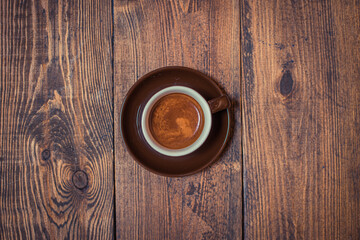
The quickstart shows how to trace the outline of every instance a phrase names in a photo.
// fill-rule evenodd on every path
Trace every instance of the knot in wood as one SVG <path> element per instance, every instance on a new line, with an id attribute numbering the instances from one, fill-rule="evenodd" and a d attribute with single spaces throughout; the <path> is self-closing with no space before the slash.
<path id="1" fill-rule="evenodd" d="M 293 84 L 294 84 L 292 76 L 290 71 L 288 70 L 286 70 L 282 77 L 280 81 L 280 93 L 284 96 L 288 96 L 291 92 L 293 89 Z"/>
<path id="2" fill-rule="evenodd" d="M 49 149 L 45 149 L 41 154 L 42 155 L 42 159 L 44 160 L 48 160 L 50 158 L 51 154 L 50 150 Z"/>
<path id="3" fill-rule="evenodd" d="M 72 177 L 72 181 L 74 185 L 77 189 L 82 190 L 88 186 L 88 178 L 87 174 L 83 171 L 81 170 L 79 170 L 75 172 Z"/>

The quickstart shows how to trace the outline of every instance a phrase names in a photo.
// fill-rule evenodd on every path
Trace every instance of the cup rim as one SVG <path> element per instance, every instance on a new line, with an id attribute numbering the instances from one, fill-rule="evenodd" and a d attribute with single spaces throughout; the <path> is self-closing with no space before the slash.
<path id="1" fill-rule="evenodd" d="M 172 157 L 178 157 L 187 155 L 193 152 L 199 148 L 205 142 L 209 135 L 211 129 L 212 121 L 212 116 L 210 108 L 207 101 L 201 96 L 198 92 L 191 88 L 183 86 L 170 86 L 172 87 L 167 87 L 155 93 L 147 102 L 142 113 L 141 120 L 141 129 L 146 142 L 149 144 L 152 149 L 161 154 Z M 178 149 L 173 149 L 167 148 L 158 143 L 152 136 L 148 131 L 149 127 L 149 118 L 153 105 L 161 98 L 167 95 L 173 93 L 182 93 L 187 95 L 193 98 L 201 107 L 204 114 L 204 124 L 203 129 L 200 135 L 194 143 L 184 148 Z"/>

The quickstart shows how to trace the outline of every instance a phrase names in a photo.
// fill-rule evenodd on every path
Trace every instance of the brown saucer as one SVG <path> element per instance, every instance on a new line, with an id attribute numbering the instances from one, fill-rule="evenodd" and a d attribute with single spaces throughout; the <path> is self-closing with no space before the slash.
<path id="1" fill-rule="evenodd" d="M 182 67 L 165 67 L 153 71 L 140 78 L 131 88 L 127 94 L 123 103 L 120 116 L 121 134 L 129 152 L 138 163 L 150 171 L 165 176 L 184 176 L 193 174 L 205 168 L 215 162 L 225 147 L 230 134 L 231 119 L 229 109 L 213 114 L 212 124 L 212 128 L 207 140 L 201 147 L 189 155 L 178 157 L 171 157 L 163 155 L 157 152 L 150 147 L 145 140 L 141 130 L 141 115 L 146 103 L 152 95 L 164 88 L 175 85 L 186 86 L 192 88 L 201 94 L 207 100 L 218 97 L 224 94 L 215 81 L 203 74 L 193 69 Z"/>

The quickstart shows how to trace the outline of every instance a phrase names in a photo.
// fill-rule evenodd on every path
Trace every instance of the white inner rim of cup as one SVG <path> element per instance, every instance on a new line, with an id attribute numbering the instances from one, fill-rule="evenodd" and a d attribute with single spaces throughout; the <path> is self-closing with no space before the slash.
<path id="1" fill-rule="evenodd" d="M 155 150 L 160 153 L 164 155 L 171 156 L 183 156 L 191 153 L 200 147 L 205 141 L 210 133 L 212 121 L 212 116 L 210 108 L 207 102 L 199 93 L 192 89 L 187 87 L 181 86 L 172 86 L 174 87 L 169 87 L 162 90 L 153 95 L 146 104 L 143 112 L 141 118 L 141 126 L 144 137 L 148 144 Z M 191 97 L 197 101 L 202 109 L 204 116 L 204 124 L 202 132 L 196 141 L 188 147 L 180 149 L 170 149 L 163 146 L 158 143 L 153 137 L 150 132 L 149 127 L 149 119 L 152 108 L 157 101 L 161 98 L 172 93 L 180 93 L 185 94 Z"/>

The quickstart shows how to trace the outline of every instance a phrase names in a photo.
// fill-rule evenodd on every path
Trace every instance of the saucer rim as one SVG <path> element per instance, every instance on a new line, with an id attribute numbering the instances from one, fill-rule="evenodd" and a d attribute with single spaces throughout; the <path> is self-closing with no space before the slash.
<path id="1" fill-rule="evenodd" d="M 224 150 L 228 144 L 230 137 L 230 131 L 232 127 L 233 123 L 232 122 L 230 108 L 226 109 L 227 115 L 227 126 L 226 135 L 220 147 L 219 143 L 219 149 L 217 152 L 207 163 L 196 169 L 185 173 L 177 174 L 172 174 L 164 172 L 157 171 L 143 164 L 133 153 L 123 134 L 123 129 L 124 107 L 129 98 L 137 87 L 143 82 L 150 76 L 166 70 L 179 70 L 192 72 L 202 77 L 212 83 L 218 89 L 220 93 L 228 95 L 219 87 L 217 82 L 198 70 L 182 66 L 167 66 L 158 68 L 147 73 L 138 79 L 131 87 L 126 94 L 121 107 L 120 114 L 120 128 L 121 136 L 122 140 L 126 147 L 127 152 L 129 153 L 133 160 L 135 160 L 140 166 L 153 173 L 161 176 L 170 177 L 183 177 L 195 174 L 205 169 L 219 160 L 219 157 L 223 154 Z M 195 151 L 187 155 L 176 157 L 179 159 L 186 156 L 193 155 L 197 156 Z M 163 155 L 165 159 L 169 156 Z M 156 152 L 153 148 L 151 151 Z M 204 146 L 206 143 L 204 141 Z"/>

